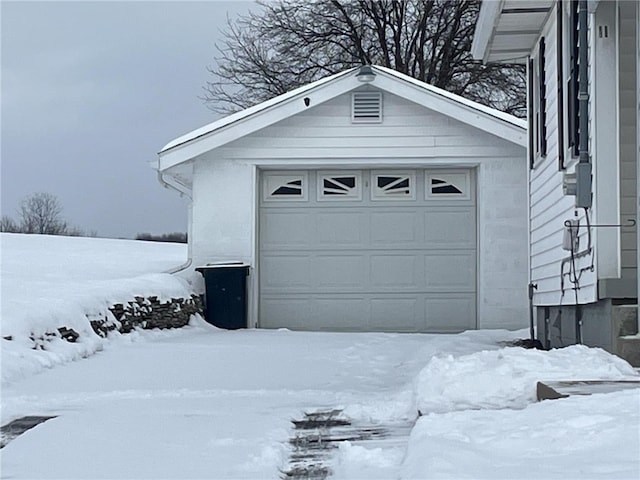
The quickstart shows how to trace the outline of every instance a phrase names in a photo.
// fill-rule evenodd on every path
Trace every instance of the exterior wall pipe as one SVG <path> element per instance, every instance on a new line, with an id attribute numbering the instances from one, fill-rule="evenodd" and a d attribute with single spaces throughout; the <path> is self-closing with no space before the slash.
<path id="1" fill-rule="evenodd" d="M 528 289 L 529 307 L 530 334 L 530 338 L 532 342 L 536 339 L 535 336 L 535 330 L 534 325 L 535 325 L 533 300 L 534 296 L 534 292 L 537 288 L 537 284 L 529 283 Z"/>
<path id="2" fill-rule="evenodd" d="M 188 237 L 187 241 L 188 255 L 187 261 L 183 264 L 166 271 L 166 273 L 173 274 L 186 270 L 191 266 L 192 262 L 192 207 L 193 203 L 191 193 L 187 186 L 175 180 L 170 184 L 169 179 L 165 179 L 163 172 L 158 171 L 157 174 L 158 181 L 166 188 L 170 188 L 178 192 L 181 197 L 185 196 L 189 199 L 188 216 Z"/>
<path id="3" fill-rule="evenodd" d="M 576 206 L 584 208 L 588 219 L 587 209 L 592 207 L 592 166 L 590 162 L 589 147 L 589 116 L 588 67 L 588 7 L 587 0 L 580 0 L 578 6 L 578 18 L 579 66 L 578 79 L 579 90 L 578 95 L 579 107 L 579 162 L 576 166 L 576 179 L 577 183 Z M 577 292 L 576 290 L 575 321 L 576 340 L 578 344 L 583 344 L 582 331 L 582 310 L 577 300 Z"/>
<path id="4" fill-rule="evenodd" d="M 588 48 L 587 44 L 588 40 L 588 21 L 587 0 L 580 0 L 578 5 L 579 63 L 578 82 L 579 90 L 578 95 L 579 107 L 579 162 L 576 166 L 576 182 L 577 186 L 576 199 L 576 207 L 581 208 L 591 208 L 592 204 L 592 167 L 590 162 L 589 145 L 589 121 L 588 62 Z"/>

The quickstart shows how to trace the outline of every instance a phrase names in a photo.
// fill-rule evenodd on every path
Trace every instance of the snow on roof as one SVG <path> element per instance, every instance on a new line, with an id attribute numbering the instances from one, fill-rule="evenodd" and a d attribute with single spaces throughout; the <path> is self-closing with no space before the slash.
<path id="1" fill-rule="evenodd" d="M 167 144 L 160 150 L 159 155 L 174 148 L 192 141 L 204 136 L 283 103 L 289 100 L 330 83 L 360 68 L 354 67 L 303 86 L 241 111 L 235 113 L 197 129 L 175 139 Z M 418 88 L 441 97 L 451 102 L 490 116 L 523 129 L 527 129 L 527 122 L 507 113 L 485 106 L 461 96 L 423 82 L 389 68 L 380 66 L 371 66 L 375 71 L 388 75 L 408 83 Z"/>
<path id="2" fill-rule="evenodd" d="M 358 67 L 355 67 L 321 79 L 290 91 L 258 104 L 227 116 L 183 135 L 175 139 L 164 146 L 159 153 L 162 153 L 166 151 L 227 126 L 252 115 L 265 110 L 304 93 L 308 92 L 349 73 L 355 70 Z"/>

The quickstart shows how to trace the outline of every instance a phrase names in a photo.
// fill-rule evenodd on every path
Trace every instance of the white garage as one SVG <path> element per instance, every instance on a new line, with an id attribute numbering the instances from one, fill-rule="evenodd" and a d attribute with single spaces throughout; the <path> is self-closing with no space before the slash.
<path id="1" fill-rule="evenodd" d="M 356 330 L 414 332 L 436 331 L 441 332 L 460 331 L 476 327 L 476 209 L 472 170 L 384 169 L 378 170 L 357 170 L 263 171 L 260 205 L 259 302 L 261 326 L 269 328 L 282 327 L 304 329 L 312 325 L 317 330 Z"/>
<path id="2" fill-rule="evenodd" d="M 527 175 L 525 122 L 521 120 L 425 84 L 389 69 L 373 66 L 367 76 L 355 68 L 314 83 L 222 119 L 170 142 L 159 153 L 158 169 L 160 182 L 191 198 L 189 229 L 190 269 L 211 263 L 242 262 L 251 266 L 248 281 L 248 327 L 343 331 L 456 332 L 476 328 L 521 328 L 527 326 Z"/>

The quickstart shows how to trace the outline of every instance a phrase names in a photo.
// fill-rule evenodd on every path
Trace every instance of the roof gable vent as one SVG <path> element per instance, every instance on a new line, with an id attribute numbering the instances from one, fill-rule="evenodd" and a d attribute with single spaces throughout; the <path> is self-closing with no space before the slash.
<path id="1" fill-rule="evenodd" d="M 381 92 L 356 92 L 352 94 L 352 123 L 382 123 L 382 96 Z"/>

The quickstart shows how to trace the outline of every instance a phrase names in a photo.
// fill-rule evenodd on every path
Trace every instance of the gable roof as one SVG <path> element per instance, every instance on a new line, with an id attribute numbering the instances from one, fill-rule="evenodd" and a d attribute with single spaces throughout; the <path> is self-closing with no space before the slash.
<path id="1" fill-rule="evenodd" d="M 296 114 L 310 107 L 318 105 L 364 85 L 356 78 L 360 68 L 356 67 L 324 78 L 218 120 L 179 137 L 165 145 L 158 154 L 159 158 L 158 170 L 162 171 L 190 160 L 202 154 Z M 367 84 L 439 112 L 521 146 L 526 146 L 526 121 L 505 113 L 472 101 L 425 83 L 386 67 L 372 66 L 375 78 Z M 300 99 L 309 98 L 309 106 Z"/>
<path id="2" fill-rule="evenodd" d="M 303 94 L 335 79 L 354 71 L 354 68 L 332 75 L 290 91 L 248 108 L 234 113 L 183 135 L 173 140 L 160 149 L 160 153 L 164 152 L 182 144 L 193 140 L 238 121 L 293 98 Z"/>

